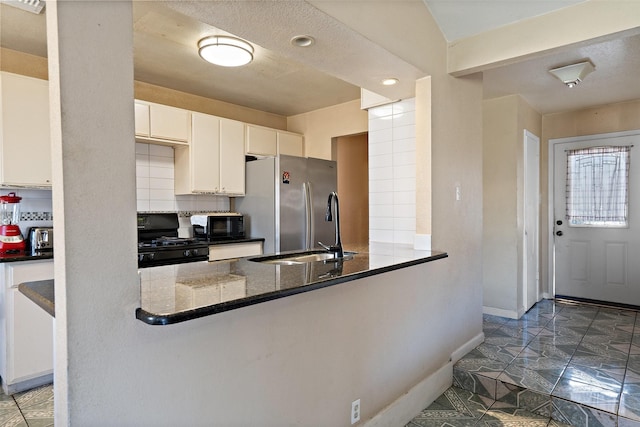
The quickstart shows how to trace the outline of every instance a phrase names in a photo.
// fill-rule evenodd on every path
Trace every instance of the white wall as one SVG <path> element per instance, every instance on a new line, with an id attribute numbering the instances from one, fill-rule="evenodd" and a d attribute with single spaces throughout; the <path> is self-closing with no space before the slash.
<path id="1" fill-rule="evenodd" d="M 369 241 L 408 244 L 413 245 L 416 232 L 416 195 L 415 98 L 369 109 L 369 223 Z"/>

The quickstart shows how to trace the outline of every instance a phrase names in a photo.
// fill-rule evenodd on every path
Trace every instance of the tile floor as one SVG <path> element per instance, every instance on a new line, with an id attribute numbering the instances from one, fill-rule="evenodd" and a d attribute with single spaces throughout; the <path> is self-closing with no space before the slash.
<path id="1" fill-rule="evenodd" d="M 409 423 L 406 427 L 526 426 L 573 426 L 640 427 L 640 312 L 557 301 L 545 300 L 537 304 L 519 320 L 484 315 L 485 341 L 461 359 L 454 367 L 454 385 Z M 0 393 L 0 426 L 25 426 L 30 427 L 53 426 L 53 387 L 49 385 L 11 396 Z"/>
<path id="2" fill-rule="evenodd" d="M 441 426 L 505 425 L 558 426 L 564 425 L 583 426 L 614 426 L 625 427 L 640 426 L 640 312 L 559 301 L 544 300 L 537 304 L 519 320 L 484 315 L 485 342 L 463 357 L 454 367 L 454 385 L 408 425 L 412 427 Z"/>
<path id="3" fill-rule="evenodd" d="M 15 394 L 11 396 L 5 395 L 0 388 L 0 426 L 5 427 L 45 427 L 54 425 L 53 414 L 53 385 L 47 385 L 24 392 Z"/>

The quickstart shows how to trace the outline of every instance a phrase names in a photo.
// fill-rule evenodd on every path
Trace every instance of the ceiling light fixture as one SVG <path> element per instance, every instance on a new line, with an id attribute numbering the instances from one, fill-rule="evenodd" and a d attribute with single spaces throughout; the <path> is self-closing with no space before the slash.
<path id="1" fill-rule="evenodd" d="M 582 62 L 549 70 L 549 72 L 556 77 L 570 88 L 574 87 L 578 84 L 589 74 L 595 70 L 594 65 L 588 60 Z"/>
<path id="2" fill-rule="evenodd" d="M 307 47 L 311 46 L 315 43 L 315 39 L 313 37 L 306 35 L 300 35 L 293 37 L 291 40 L 291 44 L 298 47 Z"/>
<path id="3" fill-rule="evenodd" d="M 382 84 L 386 86 L 391 86 L 396 84 L 400 81 L 398 79 L 394 78 L 387 78 L 383 80 L 382 79 Z"/>
<path id="4" fill-rule="evenodd" d="M 249 63 L 253 60 L 254 47 L 246 41 L 234 37 L 224 36 L 211 36 L 202 39 L 198 42 L 199 54 L 206 61 L 216 65 L 228 67 L 235 67 L 245 65 Z"/>

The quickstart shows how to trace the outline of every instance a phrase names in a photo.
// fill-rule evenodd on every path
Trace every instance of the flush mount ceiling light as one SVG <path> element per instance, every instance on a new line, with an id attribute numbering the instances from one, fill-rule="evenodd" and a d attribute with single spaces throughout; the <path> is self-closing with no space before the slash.
<path id="1" fill-rule="evenodd" d="M 589 74 L 595 70 L 594 65 L 588 60 L 583 62 L 552 69 L 548 71 L 564 83 L 570 88 L 574 87 L 578 84 Z"/>
<path id="2" fill-rule="evenodd" d="M 199 55 L 206 61 L 216 65 L 228 67 L 235 67 L 245 65 L 249 63 L 253 60 L 253 56 L 254 50 L 252 45 L 245 41 L 237 38 L 226 36 L 212 36 L 201 39 L 198 43 Z"/>
<path id="3" fill-rule="evenodd" d="M 298 47 L 307 47 L 311 46 L 315 43 L 315 39 L 313 37 L 306 35 L 298 35 L 300 36 L 296 36 L 291 39 L 291 44 Z"/>
<path id="4" fill-rule="evenodd" d="M 383 80 L 382 79 L 382 84 L 386 86 L 391 86 L 396 84 L 400 81 L 398 79 L 394 78 L 387 78 Z"/>
<path id="5" fill-rule="evenodd" d="M 35 14 L 40 14 L 45 6 L 44 1 L 38 0 L 1 0 L 1 3 L 7 4 L 7 5 L 22 9 Z"/>

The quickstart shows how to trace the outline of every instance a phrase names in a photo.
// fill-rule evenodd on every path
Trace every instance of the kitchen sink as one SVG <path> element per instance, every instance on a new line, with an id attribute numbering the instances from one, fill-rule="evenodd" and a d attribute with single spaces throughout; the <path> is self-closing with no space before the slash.
<path id="1" fill-rule="evenodd" d="M 340 258 L 336 258 L 334 253 L 318 250 L 310 250 L 312 251 L 307 251 L 275 255 L 261 256 L 263 257 L 250 258 L 250 261 L 280 265 L 295 265 L 316 262 L 325 262 L 344 261 L 352 259 L 356 252 L 344 252 L 344 256 Z"/>

